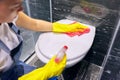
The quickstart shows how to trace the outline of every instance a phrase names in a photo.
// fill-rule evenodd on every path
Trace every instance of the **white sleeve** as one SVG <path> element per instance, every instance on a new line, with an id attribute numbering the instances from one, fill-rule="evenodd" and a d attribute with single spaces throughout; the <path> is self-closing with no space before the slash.
<path id="1" fill-rule="evenodd" d="M 0 71 L 4 71 L 3 72 L 9 69 L 11 66 L 13 62 L 13 61 L 10 55 L 4 51 L 5 50 L 0 49 Z"/>

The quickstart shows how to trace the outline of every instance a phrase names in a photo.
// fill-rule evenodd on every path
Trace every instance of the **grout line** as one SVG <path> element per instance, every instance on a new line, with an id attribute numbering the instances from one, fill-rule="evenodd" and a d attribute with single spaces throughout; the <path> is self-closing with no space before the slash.
<path id="1" fill-rule="evenodd" d="M 52 18 L 52 2 L 53 1 L 49 0 L 50 4 L 50 21 L 52 22 L 53 21 Z"/>
<path id="2" fill-rule="evenodd" d="M 32 54 L 24 60 L 25 64 L 35 53 L 36 52 L 32 52 Z"/>
<path id="3" fill-rule="evenodd" d="M 30 8 L 29 4 L 29 0 L 25 0 L 27 10 L 28 16 L 32 17 L 31 16 Z"/>

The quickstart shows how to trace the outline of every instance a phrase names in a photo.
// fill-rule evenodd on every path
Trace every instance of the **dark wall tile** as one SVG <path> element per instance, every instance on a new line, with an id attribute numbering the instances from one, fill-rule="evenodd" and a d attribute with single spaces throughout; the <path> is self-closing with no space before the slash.
<path id="1" fill-rule="evenodd" d="M 72 8 L 76 3 L 77 5 L 76 1 L 62 0 L 58 0 L 56 1 L 52 1 L 52 9 L 53 17 L 53 21 L 56 21 L 62 19 L 60 18 L 65 18 L 65 15 L 68 15 L 71 11 Z"/>
<path id="2" fill-rule="evenodd" d="M 104 71 L 102 75 L 101 80 L 120 80 L 120 57 L 110 56 L 109 57 L 107 61 L 106 65 L 104 69 Z"/>
<path id="3" fill-rule="evenodd" d="M 45 5 L 45 6 L 50 4 L 50 0 L 36 0 L 37 3 L 41 3 L 41 4 Z"/>
<path id="4" fill-rule="evenodd" d="M 115 13 L 114 14 L 112 13 L 110 14 L 105 18 L 104 19 L 105 22 L 97 27 L 96 29 L 96 33 L 93 45 L 92 46 L 92 47 L 86 56 L 85 59 L 88 61 L 98 65 L 101 66 L 104 59 L 107 54 L 109 48 L 111 43 L 110 43 L 112 39 L 113 34 L 116 27 L 115 25 L 117 20 L 118 15 Z"/>
<path id="5" fill-rule="evenodd" d="M 25 1 L 23 1 L 23 5 L 22 5 L 24 10 L 23 11 L 27 14 L 28 14 L 26 5 Z"/>
<path id="6" fill-rule="evenodd" d="M 92 25 L 98 25 L 102 23 L 103 21 L 104 23 L 104 18 L 109 12 L 110 14 L 112 10 L 110 10 L 101 3 L 105 3 L 104 2 L 103 0 L 102 1 L 98 0 L 96 1 L 94 0 L 94 3 L 91 3 L 90 0 L 74 0 L 76 1 L 70 0 L 60 0 L 62 1 L 56 0 L 58 1 L 52 1 L 53 16 L 53 20 L 55 21 L 61 19 L 60 16 L 63 18 L 71 18 L 69 19 L 74 18 L 76 20 L 80 21 L 84 23 L 88 23 Z M 85 10 L 82 5 L 84 5 L 84 7 L 87 6 L 91 12 L 90 14 L 90 12 L 84 13 Z M 84 3 L 80 1 L 89 1 L 86 3 Z M 99 9 L 100 13 L 99 11 L 100 14 L 96 14 L 99 12 L 97 12 Z M 92 6 L 96 6 L 94 8 L 90 7 Z M 56 18 L 59 17 L 58 19 Z M 117 13 L 117 10 L 116 11 Z"/>
<path id="7" fill-rule="evenodd" d="M 90 50 L 87 54 L 84 59 L 85 60 L 91 63 L 93 63 L 100 66 L 102 65 L 105 55 L 104 55 L 101 53 L 92 51 L 92 49 L 90 49 Z"/>
<path id="8" fill-rule="evenodd" d="M 110 9 L 119 10 L 120 6 L 120 1 L 118 0 L 86 0 L 89 1 L 101 4 L 105 6 Z"/>
<path id="9" fill-rule="evenodd" d="M 36 0 L 27 0 L 31 3 L 36 3 Z"/>
<path id="10" fill-rule="evenodd" d="M 36 3 L 29 3 L 30 11 L 31 17 L 36 18 L 38 17 L 36 6 L 37 6 Z"/>
<path id="11" fill-rule="evenodd" d="M 41 19 L 49 21 L 51 20 L 50 17 L 50 4 L 49 0 L 29 0 L 30 11 L 31 17 L 39 19 Z"/>
<path id="12" fill-rule="evenodd" d="M 111 53 L 111 55 L 118 56 L 120 57 L 120 28 L 119 29 L 114 42 Z M 117 24 L 119 24 L 119 28 L 120 27 L 120 23 Z"/>

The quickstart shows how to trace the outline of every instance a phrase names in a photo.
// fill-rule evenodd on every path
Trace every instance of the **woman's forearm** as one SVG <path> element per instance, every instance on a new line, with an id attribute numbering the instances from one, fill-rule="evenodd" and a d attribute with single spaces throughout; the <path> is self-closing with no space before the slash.
<path id="1" fill-rule="evenodd" d="M 35 31 L 52 31 L 52 23 L 47 21 L 36 19 L 32 18 L 28 16 L 22 12 L 19 12 L 18 19 L 16 22 L 17 26 L 27 29 Z"/>

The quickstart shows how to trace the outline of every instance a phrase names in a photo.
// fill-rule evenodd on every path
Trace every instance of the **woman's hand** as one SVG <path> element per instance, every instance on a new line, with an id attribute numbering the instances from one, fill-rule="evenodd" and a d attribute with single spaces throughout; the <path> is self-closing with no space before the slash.
<path id="1" fill-rule="evenodd" d="M 53 32 L 65 32 L 63 33 L 70 32 L 82 32 L 87 29 L 89 28 L 87 26 L 83 24 L 78 22 L 65 19 L 66 20 L 61 20 L 53 23 Z M 67 23 L 66 24 L 66 22 L 67 22 Z"/>
<path id="2" fill-rule="evenodd" d="M 56 56 L 55 56 L 52 58 L 51 59 L 44 67 L 40 68 L 37 69 L 29 73 L 24 75 L 17 80 L 47 80 L 52 77 L 57 76 L 59 76 L 62 72 L 64 69 L 66 65 L 66 55 L 64 55 L 64 57 L 61 62 L 57 63 L 55 61 Z"/>

